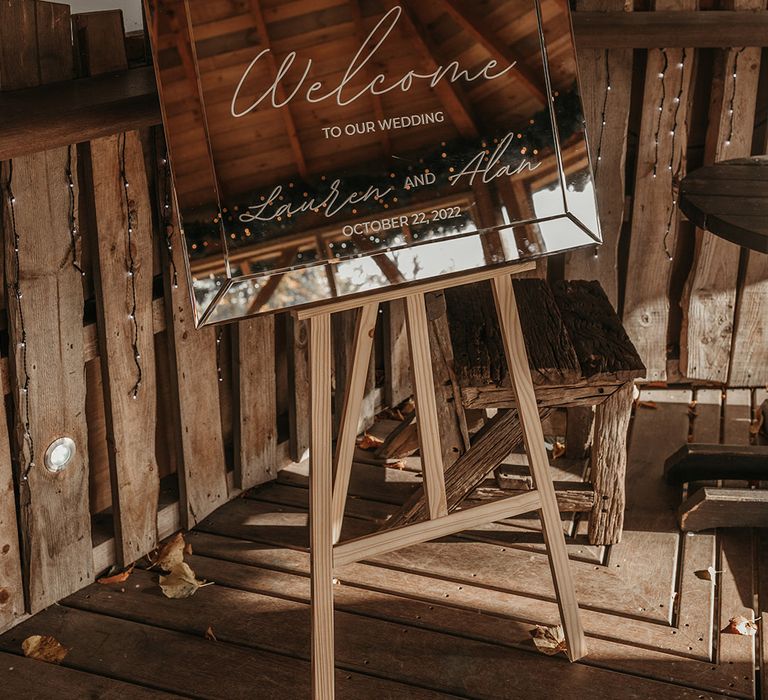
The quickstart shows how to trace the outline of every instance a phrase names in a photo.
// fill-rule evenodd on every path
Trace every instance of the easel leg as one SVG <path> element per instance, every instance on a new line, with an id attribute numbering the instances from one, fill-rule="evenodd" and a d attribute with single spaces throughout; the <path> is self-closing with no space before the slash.
<path id="1" fill-rule="evenodd" d="M 493 290 L 508 364 L 533 479 L 540 496 L 542 526 L 570 660 L 574 661 L 586 655 L 586 645 L 558 507 L 549 469 L 549 464 L 540 420 L 511 276 L 505 275 L 493 279 Z"/>
<path id="2" fill-rule="evenodd" d="M 418 433 L 423 467 L 424 485 L 431 519 L 447 515 L 447 503 L 440 438 L 439 421 L 437 411 L 430 353 L 429 332 L 424 293 L 416 293 L 406 297 L 406 318 L 413 371 Z"/>
<path id="3" fill-rule="evenodd" d="M 372 346 L 378 311 L 378 303 L 375 302 L 362 307 L 358 310 L 352 361 L 348 379 L 344 392 L 344 403 L 336 449 L 336 472 L 333 493 L 333 543 L 338 542 L 341 532 L 354 452 L 361 407 L 371 355 Z"/>
<path id="4" fill-rule="evenodd" d="M 311 569 L 312 649 L 312 687 L 314 700 L 332 700 L 334 696 L 335 671 L 334 664 L 333 550 L 332 515 L 332 424 L 331 401 L 331 320 L 330 313 L 311 318 L 310 327 L 311 442 L 310 449 L 310 545 Z"/>

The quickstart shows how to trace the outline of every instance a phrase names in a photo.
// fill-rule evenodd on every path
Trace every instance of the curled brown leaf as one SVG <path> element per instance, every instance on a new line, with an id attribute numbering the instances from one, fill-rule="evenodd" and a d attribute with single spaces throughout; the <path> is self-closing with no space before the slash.
<path id="1" fill-rule="evenodd" d="M 552 626 L 544 626 L 538 625 L 530 631 L 531 636 L 538 651 L 547 655 L 553 656 L 561 652 L 567 652 L 567 647 L 564 635 L 563 629 L 560 625 Z"/>
<path id="2" fill-rule="evenodd" d="M 384 444 L 384 440 L 366 432 L 365 434 L 358 439 L 356 444 L 360 449 L 368 451 L 375 449 Z"/>
<path id="3" fill-rule="evenodd" d="M 25 656 L 34 659 L 55 664 L 59 664 L 64 660 L 69 650 L 62 645 L 57 639 L 51 636 L 43 635 L 33 635 L 22 641 L 22 650 Z"/>
<path id="4" fill-rule="evenodd" d="M 168 575 L 160 575 L 159 580 L 160 587 L 165 597 L 173 599 L 182 599 L 190 597 L 196 593 L 199 588 L 212 584 L 197 579 L 193 570 L 184 562 L 177 563 Z"/>
<path id="5" fill-rule="evenodd" d="M 723 634 L 732 634 L 744 636 L 756 636 L 758 628 L 756 620 L 751 620 L 743 616 L 737 616 L 732 618 L 731 618 L 728 624 L 721 632 Z"/>

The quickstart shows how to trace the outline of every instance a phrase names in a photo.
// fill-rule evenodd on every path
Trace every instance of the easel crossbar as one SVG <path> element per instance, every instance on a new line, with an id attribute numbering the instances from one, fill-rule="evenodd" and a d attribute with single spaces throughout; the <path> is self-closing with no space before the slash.
<path id="1" fill-rule="evenodd" d="M 334 546 L 333 563 L 334 567 L 341 566 L 416 544 L 446 536 L 471 528 L 486 525 L 502 519 L 516 516 L 538 510 L 542 504 L 538 490 L 534 490 L 523 494 L 503 499 L 402 528 L 387 531 L 374 535 L 359 538 Z"/>

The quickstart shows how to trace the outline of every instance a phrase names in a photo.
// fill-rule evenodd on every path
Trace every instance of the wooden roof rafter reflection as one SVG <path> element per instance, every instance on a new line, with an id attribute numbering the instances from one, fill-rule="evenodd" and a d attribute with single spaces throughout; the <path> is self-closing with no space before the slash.
<path id="1" fill-rule="evenodd" d="M 432 88 L 447 112 L 447 117 L 451 119 L 462 137 L 473 139 L 479 137 L 479 130 L 468 101 L 456 84 L 445 81 L 441 81 Z M 436 72 L 439 68 L 439 62 L 436 58 L 433 44 L 426 29 L 416 13 L 406 4 L 405 0 L 400 0 L 399 4 L 402 8 L 402 23 L 401 27 L 420 55 L 429 72 Z M 397 0 L 383 0 L 384 7 L 388 11 L 398 6 Z"/>
<path id="2" fill-rule="evenodd" d="M 477 40 L 493 58 L 502 65 L 507 64 L 514 66 L 512 72 L 532 96 L 536 98 L 540 104 L 546 106 L 548 102 L 545 89 L 537 75 L 525 63 L 523 57 L 512 48 L 507 46 L 466 9 L 462 8 L 458 0 L 438 0 L 438 2 L 459 27 Z"/>
<path id="3" fill-rule="evenodd" d="M 266 22 L 262 10 L 260 0 L 249 0 L 250 12 L 255 22 L 260 41 L 266 51 L 266 57 L 271 77 L 276 86 L 276 95 L 280 102 L 287 102 L 287 94 L 282 81 L 277 81 L 279 70 L 269 36 Z M 290 146 L 299 175 L 306 180 L 308 176 L 308 170 L 306 160 L 298 134 L 295 120 L 289 105 L 285 104 L 279 110 L 285 126 Z"/>

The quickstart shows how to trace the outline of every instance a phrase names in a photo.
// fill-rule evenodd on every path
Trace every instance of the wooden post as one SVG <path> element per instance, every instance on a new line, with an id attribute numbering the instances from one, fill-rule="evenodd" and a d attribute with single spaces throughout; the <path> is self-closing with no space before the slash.
<path id="1" fill-rule="evenodd" d="M 537 489 L 540 494 L 542 527 L 554 583 L 570 661 L 581 659 L 586 653 L 586 644 L 580 618 L 556 496 L 550 473 L 543 432 L 540 419 L 511 276 L 494 277 L 492 284 L 507 362 L 518 408 L 518 413 L 531 472 Z"/>
<path id="2" fill-rule="evenodd" d="M 612 305 L 618 309 L 619 296 L 618 247 L 624 221 L 627 135 L 630 109 L 633 61 L 633 50 L 629 48 L 603 50 L 578 48 L 580 83 L 589 137 L 590 153 L 594 170 L 596 195 L 598 201 L 603 244 L 598 247 L 590 247 L 565 253 L 565 279 L 599 279 Z M 632 9 L 632 3 L 625 0 L 577 0 L 578 11 L 615 12 Z"/>
<path id="3" fill-rule="evenodd" d="M 424 294 L 418 293 L 406 296 L 406 316 L 413 371 L 418 430 L 424 477 L 424 482 L 431 519 L 447 515 L 447 509 L 438 416 L 434 390 L 429 345 L 429 332 Z"/>
<path id="4" fill-rule="evenodd" d="M 138 131 L 92 140 L 86 161 L 90 175 L 95 216 L 92 251 L 104 393 L 108 456 L 118 564 L 127 566 L 157 546 L 157 511 L 159 495 L 159 473 L 155 452 L 156 398 L 154 336 L 152 312 L 153 280 L 153 242 L 151 209 L 142 146 Z M 74 16 L 73 23 L 84 71 L 91 76 L 115 69 L 127 70 L 122 12 L 114 11 Z"/>
<path id="5" fill-rule="evenodd" d="M 589 540 L 591 545 L 607 545 L 620 543 L 623 526 L 625 505 L 625 484 L 627 460 L 627 436 L 633 401 L 634 382 L 629 382 L 596 408 L 594 440 L 591 450 L 590 480 L 595 490 L 596 500 L 590 516 L 589 525 Z"/>
<path id="6" fill-rule="evenodd" d="M 312 624 L 312 686 L 314 700 L 333 700 L 335 681 L 334 658 L 333 573 L 332 467 L 331 357 L 331 317 L 329 313 L 313 317 L 309 322 L 309 367 L 311 418 L 310 435 L 310 535 Z"/>
<path id="7" fill-rule="evenodd" d="M 243 321 L 235 326 L 233 349 L 233 373 L 234 405 L 237 413 L 234 424 L 235 468 L 236 486 L 241 489 L 247 489 L 276 478 L 275 468 L 277 440 L 277 410 L 275 354 L 275 316 L 269 315 Z"/>
<path id="8" fill-rule="evenodd" d="M 678 181 L 685 175 L 688 115 L 691 102 L 696 55 L 694 49 L 652 49 L 648 53 L 643 100 L 644 108 L 640 130 L 632 224 L 627 280 L 625 285 L 624 326 L 647 367 L 649 381 L 665 381 L 667 376 L 667 333 L 669 318 L 669 289 L 673 266 L 679 220 L 676 190 Z M 698 0 L 655 0 L 655 10 L 694 10 Z"/>
<path id="9" fill-rule="evenodd" d="M 83 321 L 83 278 L 73 264 L 72 217 L 78 223 L 77 201 L 78 193 L 76 153 L 65 147 L 20 157 L 3 164 L 0 185 L 3 201 L 3 228 L 8 315 L 10 384 L 15 406 L 13 425 L 15 433 L 14 455 L 20 475 L 20 525 L 29 611 L 34 613 L 81 588 L 94 578 L 88 488 L 88 456 L 85 396 Z M 69 5 L 22 0 L 0 3 L 0 26 L 2 30 L 0 61 L 0 85 L 7 90 L 72 78 L 71 51 L 62 49 L 70 45 Z M 54 473 L 44 467 L 45 450 L 55 439 L 70 436 L 78 450 L 62 472 Z M 66 175 L 72 173 L 72 188 Z"/>

